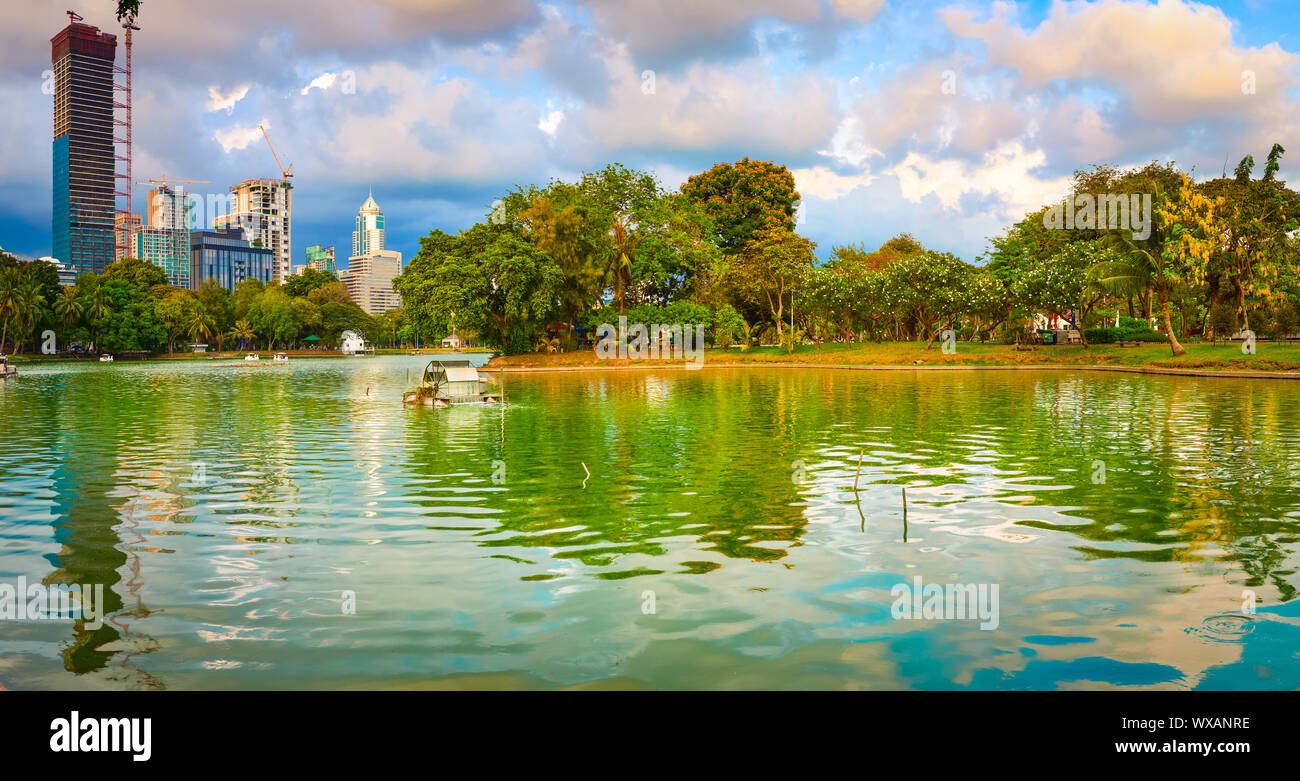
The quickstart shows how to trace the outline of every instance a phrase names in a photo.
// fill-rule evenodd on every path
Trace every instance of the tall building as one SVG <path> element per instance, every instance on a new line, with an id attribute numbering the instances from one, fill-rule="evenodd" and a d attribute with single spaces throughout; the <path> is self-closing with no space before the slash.
<path id="1" fill-rule="evenodd" d="M 242 227 L 253 245 L 271 249 L 275 260 L 274 280 L 281 283 L 291 274 L 291 219 L 292 185 L 286 181 L 271 179 L 250 179 L 229 188 L 234 200 L 230 214 L 217 216 L 213 223 L 216 228 Z"/>
<path id="2" fill-rule="evenodd" d="M 169 284 L 188 289 L 192 283 L 190 225 L 192 203 L 183 191 L 163 184 L 149 193 L 148 224 L 138 229 L 135 235 L 135 257 L 152 262 L 167 273 Z"/>
<path id="3" fill-rule="evenodd" d="M 114 260 L 119 260 L 123 257 L 130 256 L 135 250 L 136 243 L 135 236 L 143 226 L 141 215 L 118 212 L 114 217 L 115 249 Z"/>
<path id="4" fill-rule="evenodd" d="M 306 266 L 320 272 L 338 273 L 335 258 L 335 247 L 322 247 L 318 245 L 313 245 L 306 248 Z"/>
<path id="5" fill-rule="evenodd" d="M 268 284 L 274 279 L 275 258 L 272 249 L 260 247 L 252 247 L 240 228 L 196 230 L 190 233 L 191 249 L 192 284 L 195 289 L 207 278 L 215 279 L 222 287 L 232 290 L 245 279 L 254 278 Z"/>
<path id="6" fill-rule="evenodd" d="M 385 249 L 385 234 L 384 215 L 375 202 L 371 193 L 361 207 L 356 218 L 356 227 L 352 235 L 352 256 L 366 256 L 376 251 Z"/>
<path id="7" fill-rule="evenodd" d="M 114 76 L 116 37 L 89 25 L 73 22 L 51 39 L 54 80 L 53 139 L 53 209 L 52 234 L 54 255 L 76 272 L 100 272 L 115 259 L 114 217 L 115 213 Z"/>
<path id="8" fill-rule="evenodd" d="M 402 257 L 400 251 L 376 250 L 368 254 L 350 258 L 347 270 L 340 275 L 341 281 L 346 285 L 351 299 L 367 314 L 376 315 L 401 306 L 401 299 L 392 287 L 392 280 L 401 273 Z"/>

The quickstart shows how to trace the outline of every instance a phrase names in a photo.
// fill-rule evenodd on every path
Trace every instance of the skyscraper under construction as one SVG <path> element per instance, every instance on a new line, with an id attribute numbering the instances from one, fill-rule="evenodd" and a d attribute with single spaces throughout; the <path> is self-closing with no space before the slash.
<path id="1" fill-rule="evenodd" d="M 103 33 L 96 27 L 74 21 L 51 39 L 54 79 L 53 148 L 53 254 L 75 272 L 101 272 L 115 257 L 114 215 L 115 211 L 114 83 L 115 35 Z"/>

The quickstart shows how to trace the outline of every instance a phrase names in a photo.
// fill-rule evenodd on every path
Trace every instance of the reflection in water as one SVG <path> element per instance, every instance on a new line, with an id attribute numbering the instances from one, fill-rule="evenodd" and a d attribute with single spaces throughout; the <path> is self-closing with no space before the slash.
<path id="1" fill-rule="evenodd" d="M 530 374 L 509 378 L 509 405 L 422 409 L 400 405 L 402 386 L 429 358 L 301 359 L 279 367 L 218 366 L 201 362 L 37 367 L 0 389 L 6 432 L 0 445 L 0 577 L 105 584 L 112 618 L 96 632 L 68 622 L 7 623 L 0 638 L 0 684 L 9 687 L 241 687 L 510 686 L 913 688 L 1300 688 L 1297 636 L 1298 400 L 1279 382 L 1054 372 L 927 373 L 789 370 L 729 370 Z M 993 633 L 962 621 L 892 621 L 890 588 L 916 575 L 931 583 L 999 583 L 1002 623 Z M 344 592 L 356 593 L 356 614 L 342 611 Z M 1241 613 L 1248 592 L 1259 612 Z"/>

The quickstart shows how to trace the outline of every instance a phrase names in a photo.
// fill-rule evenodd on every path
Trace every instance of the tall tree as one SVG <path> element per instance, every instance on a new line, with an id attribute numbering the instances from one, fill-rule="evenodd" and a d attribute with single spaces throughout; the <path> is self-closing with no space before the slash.
<path id="1" fill-rule="evenodd" d="M 805 281 L 813 268 L 815 244 L 784 227 L 769 227 L 757 233 L 739 256 L 733 270 L 737 290 L 751 300 L 764 304 L 776 325 L 778 338 L 783 331 L 783 316 L 787 297 Z"/>
<path id="2" fill-rule="evenodd" d="M 681 192 L 704 209 L 716 227 L 718 244 L 727 254 L 740 253 L 758 232 L 771 229 L 793 231 L 795 214 L 800 200 L 792 173 L 785 166 L 746 157 L 734 163 L 719 163 L 706 171 L 691 177 L 682 185 Z"/>

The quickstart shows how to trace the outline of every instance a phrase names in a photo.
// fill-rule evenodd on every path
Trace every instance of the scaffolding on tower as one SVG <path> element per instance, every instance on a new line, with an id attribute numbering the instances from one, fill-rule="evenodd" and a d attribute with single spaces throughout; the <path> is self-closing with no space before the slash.
<path id="1" fill-rule="evenodd" d="M 124 189 L 115 189 L 114 196 L 125 199 L 125 208 L 116 208 L 116 214 L 126 216 L 128 220 L 133 213 L 132 143 L 132 33 L 141 29 L 136 23 L 134 14 L 125 17 L 122 21 L 122 26 L 125 31 L 125 67 L 114 66 L 115 73 L 124 76 L 124 84 L 114 83 L 114 90 L 123 94 L 120 99 L 113 102 L 114 109 L 124 109 L 125 120 L 114 119 L 114 126 L 124 129 L 124 136 L 114 135 L 113 142 L 123 147 L 114 157 L 116 161 L 125 162 L 125 173 L 115 172 L 115 179 L 124 180 Z M 129 229 L 120 229 L 115 225 L 116 254 L 119 258 L 129 249 L 130 235 Z"/>

